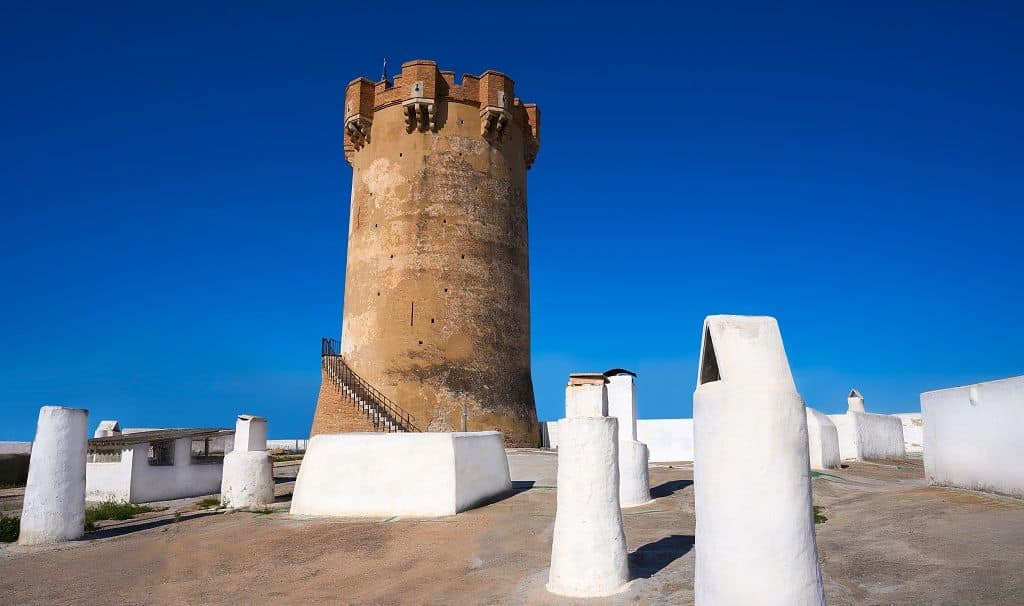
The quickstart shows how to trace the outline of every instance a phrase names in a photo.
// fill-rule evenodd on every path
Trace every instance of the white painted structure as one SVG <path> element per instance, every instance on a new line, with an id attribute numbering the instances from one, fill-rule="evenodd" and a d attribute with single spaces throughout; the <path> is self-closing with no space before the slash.
<path id="1" fill-rule="evenodd" d="M 818 563 L 812 506 L 805 404 L 796 390 L 777 323 L 772 317 L 708 316 L 704 324 L 697 388 L 694 395 L 694 463 L 696 526 L 695 603 L 699 606 L 810 606 L 824 605 L 823 585 Z"/>
<path id="2" fill-rule="evenodd" d="M 646 445 L 636 440 L 636 389 L 635 374 L 621 369 L 604 373 L 607 378 L 608 416 L 618 418 L 618 458 L 620 498 L 620 506 L 624 508 L 640 506 L 650 502 L 649 469 L 649 451 Z"/>
<path id="3" fill-rule="evenodd" d="M 30 454 L 32 449 L 32 442 L 14 441 L 0 441 L 0 454 Z"/>
<path id="4" fill-rule="evenodd" d="M 647 445 L 649 452 L 649 462 L 680 462 L 693 460 L 693 420 L 684 418 L 678 419 L 637 419 L 637 440 Z M 542 422 L 542 446 L 557 449 L 559 441 L 558 421 Z"/>
<path id="5" fill-rule="evenodd" d="M 93 437 L 96 438 L 122 434 L 118 420 L 101 420 L 94 433 Z"/>
<path id="6" fill-rule="evenodd" d="M 19 545 L 35 545 L 74 540 L 84 535 L 85 507 L 85 473 L 88 430 L 88 410 L 44 405 L 40 410 L 24 496 L 18 541 Z"/>
<path id="7" fill-rule="evenodd" d="M 619 441 L 638 440 L 636 427 L 637 413 L 635 373 L 622 369 L 614 369 L 604 373 L 608 380 L 606 387 L 608 402 L 608 416 L 619 419 Z"/>
<path id="8" fill-rule="evenodd" d="M 848 407 L 848 411 L 862 412 L 866 412 L 864 398 L 860 391 L 854 388 L 849 393 L 847 399 Z"/>
<path id="9" fill-rule="evenodd" d="M 810 407 L 806 407 L 810 468 L 819 470 L 839 468 L 841 459 L 838 432 L 835 425 L 828 416 Z"/>
<path id="10" fill-rule="evenodd" d="M 895 416 L 852 411 L 842 415 L 828 415 L 830 420 L 835 424 L 839 438 L 840 455 L 842 460 L 860 460 L 894 458 L 903 457 L 906 453 L 901 419 Z"/>
<path id="11" fill-rule="evenodd" d="M 649 461 L 659 463 L 684 462 L 693 460 L 693 420 L 685 418 L 677 419 L 640 419 L 636 420 L 638 440 L 646 444 L 649 450 Z M 923 422 L 921 413 L 898 413 L 890 415 L 899 418 L 903 426 L 905 453 L 922 452 L 923 436 Z M 549 448 L 558 448 L 558 421 L 542 422 L 542 446 Z M 834 425 L 836 418 L 845 415 L 827 415 Z"/>
<path id="12" fill-rule="evenodd" d="M 511 490 L 508 463 L 500 431 L 478 432 L 370 433 L 321 434 L 311 438 L 297 477 L 291 507 L 291 514 L 322 516 L 365 517 L 395 516 L 432 517 L 452 515 L 480 505 Z"/>
<path id="13" fill-rule="evenodd" d="M 891 415 L 900 419 L 903 428 L 904 444 L 906 453 L 923 453 L 923 417 L 921 413 L 896 413 Z"/>
<path id="14" fill-rule="evenodd" d="M 219 429 L 170 429 L 125 433 L 89 440 L 89 461 L 86 467 L 86 498 L 91 501 L 121 501 L 141 503 L 215 494 L 220 492 L 224 458 L 221 453 L 208 450 L 211 443 L 226 442 L 233 432 Z"/>
<path id="15" fill-rule="evenodd" d="M 925 474 L 931 484 L 992 492 L 1024 498 L 1024 375 L 1005 379 L 921 393 L 921 405 L 924 422 L 924 456 Z"/>
<path id="16" fill-rule="evenodd" d="M 250 415 L 239 415 L 236 422 L 234 449 L 225 455 L 221 487 L 221 504 L 232 509 L 255 508 L 262 508 L 274 501 L 273 463 L 266 450 L 267 440 L 267 418 Z"/>
<path id="17" fill-rule="evenodd" d="M 308 440 L 304 438 L 302 439 L 268 439 L 267 444 L 267 450 L 280 450 L 292 452 L 304 452 L 307 447 Z"/>
<path id="18" fill-rule="evenodd" d="M 619 501 L 618 438 L 618 419 L 608 416 L 607 379 L 601 374 L 571 375 L 566 392 L 567 418 L 560 421 L 560 445 L 558 455 L 557 488 L 557 505 L 553 536 L 551 560 L 547 590 L 555 594 L 582 598 L 607 596 L 624 590 L 629 578 L 626 544 Z"/>

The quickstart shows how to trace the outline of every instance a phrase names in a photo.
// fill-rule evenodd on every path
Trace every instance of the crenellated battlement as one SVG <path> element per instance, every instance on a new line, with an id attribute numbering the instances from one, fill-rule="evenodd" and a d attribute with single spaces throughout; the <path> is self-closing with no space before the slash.
<path id="1" fill-rule="evenodd" d="M 403 106 L 407 132 L 436 132 L 439 128 L 439 104 L 452 102 L 469 104 L 479 107 L 481 137 L 492 143 L 498 143 L 504 139 L 509 128 L 521 128 L 525 145 L 526 167 L 530 167 L 539 150 L 540 132 L 540 112 L 536 104 L 526 104 L 514 96 L 514 81 L 502 72 L 489 70 L 478 76 L 464 74 L 460 85 L 456 83 L 454 71 L 439 71 L 435 62 L 428 60 L 415 60 L 403 63 L 401 73 L 389 81 L 374 82 L 365 78 L 353 79 L 346 88 L 345 107 L 345 154 L 347 161 L 369 141 L 375 112 L 397 105 Z"/>

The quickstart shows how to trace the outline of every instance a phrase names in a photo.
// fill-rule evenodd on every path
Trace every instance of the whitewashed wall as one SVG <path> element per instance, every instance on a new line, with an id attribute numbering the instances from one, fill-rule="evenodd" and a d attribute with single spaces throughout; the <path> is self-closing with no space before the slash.
<path id="1" fill-rule="evenodd" d="M 174 451 L 174 466 L 158 466 L 150 465 L 147 460 L 148 445 L 144 444 L 135 446 L 133 455 L 131 501 L 137 503 L 174 499 L 220 493 L 223 466 L 220 462 L 208 463 L 191 463 L 191 437 L 175 440 Z"/>
<path id="2" fill-rule="evenodd" d="M 129 447 L 121 451 L 121 461 L 115 462 L 86 463 L 86 501 L 100 502 L 109 500 L 118 502 L 123 501 L 127 502 L 131 500 L 131 490 L 132 468 L 135 451 Z M 142 450 L 143 464 L 145 464 L 146 451 Z"/>
<path id="3" fill-rule="evenodd" d="M 840 453 L 843 460 L 864 459 L 880 459 L 904 456 L 906 452 L 904 442 L 902 420 L 895 416 L 851 411 L 841 415 L 828 415 L 836 426 L 839 438 Z"/>
<path id="4" fill-rule="evenodd" d="M 892 415 L 900 419 L 903 426 L 903 433 L 906 453 L 919 453 L 923 452 L 923 418 L 922 413 L 897 413 Z"/>
<path id="5" fill-rule="evenodd" d="M 648 445 L 650 456 L 650 462 L 662 462 L 693 461 L 693 423 L 692 419 L 637 419 L 637 440 Z M 557 448 L 558 440 L 558 421 L 542 422 L 542 439 L 544 447 Z"/>
<path id="6" fill-rule="evenodd" d="M 306 449 L 308 441 L 307 439 L 267 439 L 267 450 L 283 450 L 300 452 L 304 452 Z"/>
<path id="7" fill-rule="evenodd" d="M 30 454 L 32 442 L 6 441 L 0 441 L 0 454 Z"/>
<path id="8" fill-rule="evenodd" d="M 966 386 L 922 393 L 921 404 L 924 423 L 924 460 L 926 476 L 930 483 L 1000 493 L 1024 498 L 1024 389 L 1024 376 Z"/>

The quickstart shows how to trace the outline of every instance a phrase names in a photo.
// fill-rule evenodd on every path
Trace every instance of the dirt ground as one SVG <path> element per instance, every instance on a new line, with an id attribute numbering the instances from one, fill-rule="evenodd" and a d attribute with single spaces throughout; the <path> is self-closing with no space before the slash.
<path id="1" fill-rule="evenodd" d="M 581 601 L 552 596 L 545 591 L 555 508 L 555 455 L 536 451 L 510 451 L 509 458 L 516 491 L 509 498 L 456 516 L 430 520 L 392 518 L 371 520 L 297 519 L 286 513 L 292 483 L 279 477 L 277 513 L 187 511 L 195 500 L 169 503 L 169 510 L 106 526 L 82 540 L 54 548 L 0 547 L 0 603 L 5 604 L 578 604 L 693 604 L 694 525 L 692 465 L 658 465 L 651 470 L 653 503 L 623 512 L 634 579 L 626 592 L 606 600 Z M 892 461 L 856 463 L 813 479 L 815 500 L 828 520 L 816 527 L 829 605 L 942 604 L 1024 604 L 1024 502 L 977 493 L 925 486 L 920 458 Z M 295 466 L 276 468 L 279 476 L 294 475 Z"/>

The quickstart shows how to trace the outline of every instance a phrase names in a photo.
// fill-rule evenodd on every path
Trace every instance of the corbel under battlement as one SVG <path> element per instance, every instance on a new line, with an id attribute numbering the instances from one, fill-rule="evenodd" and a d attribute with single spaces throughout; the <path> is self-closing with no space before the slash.
<path id="1" fill-rule="evenodd" d="M 466 103 L 480 107 L 480 135 L 493 145 L 502 141 L 509 128 L 520 128 L 523 134 L 527 169 L 531 166 L 539 150 L 540 138 L 539 108 L 534 104 L 525 104 L 514 96 L 514 81 L 502 72 L 489 70 L 478 76 L 465 74 L 460 84 L 455 83 L 455 72 L 438 70 L 436 62 L 427 60 L 415 60 L 403 64 L 401 74 L 395 76 L 392 82 L 384 80 L 373 82 L 365 78 L 358 78 L 350 82 L 346 89 L 344 142 L 347 161 L 369 141 L 375 112 L 394 105 L 402 105 L 408 132 L 435 132 L 439 127 L 437 117 L 440 103 L 449 102 Z"/>

